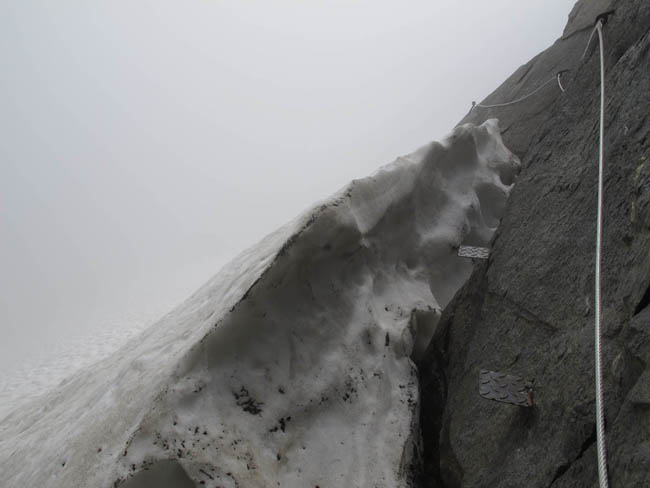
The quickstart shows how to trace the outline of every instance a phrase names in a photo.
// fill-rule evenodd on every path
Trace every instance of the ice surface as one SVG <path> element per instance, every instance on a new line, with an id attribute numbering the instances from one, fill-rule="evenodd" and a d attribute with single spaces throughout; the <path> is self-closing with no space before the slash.
<path id="1" fill-rule="evenodd" d="M 52 392 L 11 413 L 0 424 L 0 468 L 5 486 L 168 488 L 188 486 L 253 487 L 358 486 L 409 487 L 410 467 L 418 451 L 418 386 L 413 358 L 422 354 L 436 326 L 440 311 L 470 274 L 472 263 L 455 255 L 459 244 L 486 245 L 498 222 L 519 162 L 502 144 L 496 119 L 479 126 L 460 126 L 441 143 L 434 142 L 380 169 L 374 176 L 354 181 L 236 258 L 185 303 L 109 357 L 69 378 Z"/>

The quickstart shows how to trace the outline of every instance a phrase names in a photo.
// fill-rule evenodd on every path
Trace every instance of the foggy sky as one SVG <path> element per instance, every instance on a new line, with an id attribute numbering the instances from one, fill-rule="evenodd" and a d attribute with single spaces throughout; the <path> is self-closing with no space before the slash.
<path id="1" fill-rule="evenodd" d="M 49 351 L 56 342 L 104 327 L 125 327 L 166 313 L 210 277 L 233 256 L 353 178 L 360 177 L 434 139 L 444 136 L 468 111 L 471 101 L 483 99 L 517 68 L 560 36 L 574 0 L 408 1 L 356 0 L 335 1 L 167 0 L 144 1 L 22 0 L 1 2 L 0 8 L 0 368 Z"/>

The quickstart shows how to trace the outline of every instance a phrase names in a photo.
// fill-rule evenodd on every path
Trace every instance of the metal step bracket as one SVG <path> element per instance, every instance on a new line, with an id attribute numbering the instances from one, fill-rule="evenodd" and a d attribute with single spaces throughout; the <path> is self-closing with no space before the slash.
<path id="1" fill-rule="evenodd" d="M 490 249 L 483 247 L 465 246 L 461 245 L 458 250 L 458 256 L 461 257 L 476 259 L 488 259 L 490 255 Z"/>
<path id="2" fill-rule="evenodd" d="M 517 376 L 481 369 L 479 373 L 479 393 L 483 398 L 524 407 L 531 407 L 533 404 L 533 393 L 532 384 Z"/>

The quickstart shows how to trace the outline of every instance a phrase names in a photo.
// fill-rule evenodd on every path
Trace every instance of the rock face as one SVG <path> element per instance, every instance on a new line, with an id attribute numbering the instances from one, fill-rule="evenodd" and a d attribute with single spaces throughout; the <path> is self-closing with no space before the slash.
<path id="1" fill-rule="evenodd" d="M 523 103 L 502 108 L 473 110 L 462 122 L 478 123 L 489 117 L 499 117 L 506 145 L 522 159 L 522 169 L 507 205 L 502 222 L 490 244 L 493 253 L 488 263 L 477 264 L 471 278 L 446 308 L 420 368 L 422 398 L 421 421 L 424 450 L 422 487 L 597 487 L 594 384 L 593 277 L 595 251 L 598 120 L 600 75 L 597 46 L 595 42 L 580 61 L 597 14 L 616 8 L 604 29 L 607 101 L 606 110 L 603 270 L 604 384 L 610 487 L 650 487 L 650 192 L 650 4 L 646 0 L 580 1 L 575 5 L 562 38 L 517 71 L 482 103 L 491 105 L 527 94 L 561 69 L 571 69 L 562 78 L 566 93 L 551 84 Z M 534 382 L 534 407 L 528 409 L 482 399 L 478 394 L 478 372 L 482 368 L 518 375 Z"/>
<path id="2" fill-rule="evenodd" d="M 429 343 L 442 309 L 471 274 L 471 263 L 455 255 L 460 242 L 485 246 L 502 214 L 519 162 L 502 143 L 495 119 L 478 126 L 468 124 L 457 128 L 444 142 L 431 144 L 387 166 L 369 178 L 355 181 L 237 258 L 189 300 L 118 353 L 63 383 L 56 391 L 9 415 L 0 424 L 0 469 L 3 487 L 120 487 L 127 488 L 368 486 L 389 488 L 413 486 L 419 462 L 419 391 L 415 364 Z"/>

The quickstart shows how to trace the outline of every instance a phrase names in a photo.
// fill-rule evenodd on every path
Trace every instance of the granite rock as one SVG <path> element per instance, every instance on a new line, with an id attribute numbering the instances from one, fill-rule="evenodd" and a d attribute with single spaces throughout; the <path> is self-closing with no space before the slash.
<path id="1" fill-rule="evenodd" d="M 650 186 L 650 3 L 644 0 L 580 1 L 574 6 L 563 34 L 552 46 L 521 67 L 481 103 L 491 105 L 523 96 L 563 69 L 563 92 L 552 82 L 524 102 L 499 109 L 475 108 L 461 121 L 477 123 L 496 116 L 500 120 L 505 144 L 522 159 L 522 167 L 499 227 L 490 244 L 492 251 L 489 261 L 476 264 L 472 276 L 446 308 L 428 350 L 419 365 L 422 398 L 421 424 L 424 449 L 421 482 L 422 487 L 597 487 L 594 375 L 594 279 L 600 73 L 597 43 L 593 42 L 581 60 L 597 14 L 615 8 L 605 27 L 606 100 L 603 262 L 603 349 L 605 410 L 611 487 L 650 487 Z M 525 408 L 484 400 L 478 395 L 477 376 L 481 367 L 523 377 L 534 383 L 534 408 Z"/>

